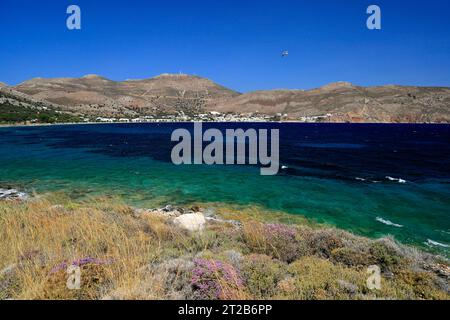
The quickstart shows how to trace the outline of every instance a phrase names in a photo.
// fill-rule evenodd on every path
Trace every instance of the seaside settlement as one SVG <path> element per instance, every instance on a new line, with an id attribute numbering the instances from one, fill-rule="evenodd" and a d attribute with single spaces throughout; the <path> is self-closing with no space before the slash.
<path id="1" fill-rule="evenodd" d="M 288 115 L 279 113 L 274 116 L 254 113 L 241 114 L 235 113 L 223 113 L 212 111 L 211 112 L 194 115 L 188 115 L 181 113 L 174 115 L 165 115 L 157 117 L 151 116 L 143 116 L 132 118 L 97 117 L 94 122 L 93 120 L 88 118 L 83 118 L 83 122 L 118 123 L 135 123 L 158 122 L 193 122 L 191 121 L 200 122 L 256 122 L 279 121 L 289 121 Z M 297 119 L 298 122 L 308 122 L 312 123 L 325 121 L 331 117 L 330 113 L 325 115 L 307 116 Z"/>

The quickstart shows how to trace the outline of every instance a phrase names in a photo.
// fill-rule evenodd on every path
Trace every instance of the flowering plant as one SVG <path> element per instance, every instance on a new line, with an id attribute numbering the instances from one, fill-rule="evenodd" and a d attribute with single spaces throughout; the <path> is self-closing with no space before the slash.
<path id="1" fill-rule="evenodd" d="M 195 266 L 192 272 L 191 284 L 198 299 L 226 299 L 230 297 L 235 290 L 243 289 L 243 280 L 239 271 L 230 264 L 217 260 L 195 259 L 194 262 Z"/>

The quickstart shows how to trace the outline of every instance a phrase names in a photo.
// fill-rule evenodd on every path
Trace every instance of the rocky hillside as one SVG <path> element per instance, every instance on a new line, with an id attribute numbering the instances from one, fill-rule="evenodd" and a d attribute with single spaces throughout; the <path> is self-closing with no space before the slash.
<path id="1" fill-rule="evenodd" d="M 85 199 L 77 202 L 60 193 L 43 195 L 21 199 L 16 196 L 18 190 L 3 190 L 8 195 L 0 201 L 0 299 L 80 299 L 127 300 L 131 299 L 224 300 L 371 300 L 376 299 L 429 300 L 450 298 L 450 268 L 446 259 L 397 243 L 392 237 L 372 240 L 323 226 L 310 225 L 300 216 L 265 211 L 260 208 L 248 207 L 209 206 L 174 207 L 170 205 L 154 209 L 134 208 L 112 197 Z M 82 275 L 79 290 L 70 290 L 67 286 L 71 266 L 79 266 Z M 370 274 L 374 267 L 380 272 L 380 285 L 370 286 Z"/>
<path id="2" fill-rule="evenodd" d="M 345 82 L 339 82 L 316 89 L 304 91 L 300 90 L 281 90 L 252 92 L 229 100 L 226 104 L 216 108 L 220 111 L 230 111 L 272 113 L 279 113 L 285 115 L 289 119 L 302 119 L 306 121 L 355 122 L 450 122 L 450 88 L 393 86 L 365 87 L 356 86 Z"/>
<path id="3" fill-rule="evenodd" d="M 37 78 L 26 81 L 12 88 L 17 91 L 40 101 L 44 101 L 59 105 L 62 111 L 88 116 L 124 117 L 174 115 L 180 114 L 193 115 L 214 111 L 224 113 L 247 114 L 251 113 L 273 116 L 282 120 L 314 122 L 425 122 L 450 123 L 450 87 L 418 87 L 393 85 L 373 87 L 362 87 L 346 82 L 339 82 L 310 90 L 276 90 L 258 91 L 242 94 L 226 88 L 204 78 L 180 74 L 164 74 L 150 79 L 117 82 L 95 75 L 88 75 L 81 78 L 59 78 L 49 79 Z"/>
<path id="4" fill-rule="evenodd" d="M 88 75 L 81 78 L 59 78 L 49 79 L 37 78 L 26 81 L 18 85 L 15 89 L 31 96 L 64 106 L 67 110 L 79 112 L 88 115 L 111 116 L 126 116 L 172 114 L 182 111 L 188 113 L 202 112 L 205 105 L 211 100 L 235 97 L 237 93 L 214 83 L 207 79 L 195 76 L 165 74 L 149 79 L 116 82 L 96 75 Z"/>
<path id="5" fill-rule="evenodd" d="M 53 123 L 57 122 L 62 123 L 73 122 L 77 122 L 81 120 L 81 116 L 69 111 L 63 111 L 64 107 L 53 103 L 24 94 L 6 86 L 0 87 L 0 123 Z"/>

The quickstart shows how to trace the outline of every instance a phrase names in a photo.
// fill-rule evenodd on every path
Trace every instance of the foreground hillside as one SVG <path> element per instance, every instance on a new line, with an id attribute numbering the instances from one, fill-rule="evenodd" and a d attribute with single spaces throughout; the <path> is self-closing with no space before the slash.
<path id="1" fill-rule="evenodd" d="M 212 113 L 267 116 L 262 118 L 274 120 L 314 122 L 426 123 L 450 123 L 450 87 L 420 87 L 395 85 L 372 87 L 362 87 L 346 82 L 338 82 L 310 90 L 274 90 L 258 91 L 242 94 L 217 84 L 210 80 L 201 77 L 182 74 L 164 74 L 153 78 L 139 80 L 113 81 L 97 75 L 89 75 L 79 78 L 36 78 L 8 88 L 34 99 L 58 105 L 62 111 L 93 118 L 98 117 L 133 118 L 141 116 L 162 117 L 169 115 L 196 116 L 206 113 Z"/>
<path id="2" fill-rule="evenodd" d="M 338 230 L 308 225 L 302 218 L 283 214 L 267 213 L 254 208 L 243 208 L 236 210 L 219 206 L 204 209 L 197 207 L 187 208 L 136 209 L 110 198 L 74 202 L 63 196 L 55 194 L 18 201 L 16 197 L 0 202 L 0 299 L 379 299 L 449 299 L 449 267 L 443 259 L 398 244 L 391 239 L 369 240 Z M 67 271 L 70 266 L 80 267 L 81 290 L 69 290 L 66 285 L 68 277 Z M 381 270 L 381 289 L 369 289 L 367 267 L 376 264 Z"/>
<path id="3" fill-rule="evenodd" d="M 11 124 L 24 123 L 61 123 L 78 122 L 82 120 L 81 116 L 70 112 L 64 112 L 60 106 L 40 100 L 35 99 L 28 96 L 12 90 L 4 89 L 6 90 L 0 90 L 0 124 L 5 123 Z"/>

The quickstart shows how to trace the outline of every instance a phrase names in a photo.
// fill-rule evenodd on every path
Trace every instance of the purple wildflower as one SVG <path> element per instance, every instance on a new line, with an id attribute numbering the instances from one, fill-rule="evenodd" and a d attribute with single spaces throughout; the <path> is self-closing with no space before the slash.
<path id="1" fill-rule="evenodd" d="M 297 234 L 296 228 L 294 227 L 283 224 L 268 224 L 264 225 L 265 232 L 267 232 L 269 236 L 274 237 L 280 238 L 288 240 L 294 240 Z"/>
<path id="2" fill-rule="evenodd" d="M 264 235 L 267 245 L 263 249 L 261 253 L 263 253 L 281 260 L 289 263 L 293 261 L 297 258 L 299 253 L 298 248 L 297 231 L 295 227 L 283 224 L 266 224 L 263 228 Z"/>
<path id="3" fill-rule="evenodd" d="M 197 296 L 201 299 L 219 299 L 224 298 L 226 294 L 221 283 L 222 281 L 231 287 L 238 288 L 243 286 L 243 280 L 238 270 L 237 270 L 231 265 L 218 260 L 195 259 L 194 262 L 195 266 L 192 272 L 191 284 Z"/>

